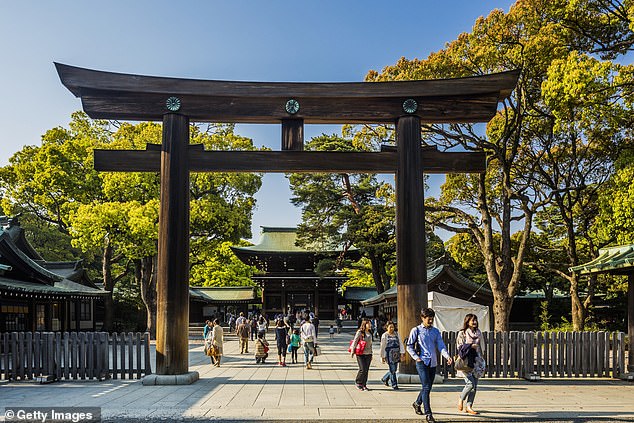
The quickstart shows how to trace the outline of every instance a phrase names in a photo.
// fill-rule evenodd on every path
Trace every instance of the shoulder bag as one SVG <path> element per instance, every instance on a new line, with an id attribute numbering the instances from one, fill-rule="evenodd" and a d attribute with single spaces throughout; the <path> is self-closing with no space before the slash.
<path id="1" fill-rule="evenodd" d="M 365 340 L 360 337 L 358 341 L 357 342 L 354 353 L 357 355 L 362 355 L 367 344 Z M 350 345 L 348 349 L 348 352 L 352 353 L 352 346 L 354 343 L 354 339 L 350 341 Z M 362 336 L 365 337 L 365 335 Z"/>

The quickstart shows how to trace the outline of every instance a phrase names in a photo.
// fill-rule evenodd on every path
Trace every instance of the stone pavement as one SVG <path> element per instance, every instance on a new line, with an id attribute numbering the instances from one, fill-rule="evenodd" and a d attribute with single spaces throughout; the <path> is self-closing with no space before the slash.
<path id="1" fill-rule="evenodd" d="M 269 359 L 265 365 L 256 365 L 252 355 L 239 355 L 237 339 L 226 335 L 222 365 L 217 368 L 210 365 L 200 341 L 190 341 L 190 369 L 200 372 L 200 381 L 188 386 L 143 386 L 139 380 L 74 381 L 40 385 L 30 381 L 22 382 L 0 383 L 0 407 L 56 407 L 63 406 L 86 407 L 101 407 L 103 421 L 225 421 L 229 422 L 264 421 L 304 422 L 308 421 L 331 422 L 411 422 L 424 420 L 413 412 L 411 405 L 420 389 L 417 385 L 402 385 L 398 392 L 386 387 L 379 380 L 387 367 L 379 363 L 377 343 L 370 373 L 369 392 L 358 391 L 354 386 L 357 363 L 346 351 L 352 333 L 343 333 L 330 340 L 327 334 L 320 334 L 321 355 L 317 357 L 312 370 L 306 370 L 301 363 L 282 368 L 276 364 L 276 349 L 273 341 Z M 634 384 L 613 379 L 545 379 L 538 383 L 513 379 L 481 380 L 474 408 L 482 413 L 476 417 L 457 412 L 456 402 L 463 383 L 458 379 L 452 379 L 442 384 L 435 384 L 432 393 L 432 407 L 437 421 L 496 421 L 634 421 Z M 0 421 L 4 421 L 4 410 L 0 410 Z"/>

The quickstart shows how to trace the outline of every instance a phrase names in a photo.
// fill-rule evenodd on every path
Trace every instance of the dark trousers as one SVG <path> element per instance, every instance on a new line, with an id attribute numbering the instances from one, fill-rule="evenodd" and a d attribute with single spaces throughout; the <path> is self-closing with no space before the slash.
<path id="1" fill-rule="evenodd" d="M 422 387 L 417 399 L 416 403 L 420 405 L 422 404 L 424 409 L 424 413 L 428 415 L 432 414 L 430 403 L 430 394 L 434 380 L 435 375 L 436 371 L 436 366 L 432 367 L 428 366 L 422 361 L 416 361 L 416 367 Z"/>
<path id="2" fill-rule="evenodd" d="M 298 354 L 297 352 L 299 348 L 299 346 L 291 346 L 292 360 L 293 362 L 297 362 L 298 360 Z"/>
<path id="3" fill-rule="evenodd" d="M 369 369 L 372 358 L 372 354 L 362 354 L 356 356 L 359 368 L 355 381 L 358 386 L 366 386 L 368 377 Z"/>

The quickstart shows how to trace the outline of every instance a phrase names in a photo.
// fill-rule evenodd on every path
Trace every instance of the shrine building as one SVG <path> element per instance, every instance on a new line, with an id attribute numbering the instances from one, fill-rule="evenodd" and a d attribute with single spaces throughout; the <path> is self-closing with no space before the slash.
<path id="1" fill-rule="evenodd" d="M 305 249 L 296 245 L 297 228 L 262 227 L 260 243 L 249 247 L 232 247 L 233 251 L 242 262 L 256 267 L 261 273 L 251 277 L 262 289 L 262 312 L 270 317 L 277 314 L 308 310 L 312 311 L 322 319 L 330 320 L 336 318 L 340 286 L 347 278 L 341 275 L 319 276 L 316 271 L 319 262 L 325 259 L 337 260 L 344 252 L 340 250 L 328 251 L 318 251 L 318 249 Z M 359 251 L 353 248 L 345 251 L 346 260 L 357 260 L 361 257 Z"/>

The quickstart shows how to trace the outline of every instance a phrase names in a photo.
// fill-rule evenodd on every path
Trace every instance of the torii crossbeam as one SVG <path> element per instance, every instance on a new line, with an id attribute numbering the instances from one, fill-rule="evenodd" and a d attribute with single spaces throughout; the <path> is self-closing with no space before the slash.
<path id="1" fill-rule="evenodd" d="M 485 172 L 485 155 L 479 152 L 447 153 L 421 147 L 421 123 L 460 123 L 489 121 L 496 112 L 498 102 L 509 96 L 516 84 L 519 71 L 456 79 L 365 83 L 280 83 L 211 81 L 131 75 L 98 71 L 56 64 L 61 81 L 74 95 L 81 98 L 84 111 L 92 118 L 163 121 L 163 146 L 148 145 L 146 151 L 95 150 L 95 169 L 103 171 L 161 171 L 157 295 L 157 375 L 180 375 L 188 373 L 188 340 L 189 172 L 303 172 L 396 173 L 396 216 L 398 307 L 398 321 L 403 333 L 418 324 L 420 308 L 427 303 L 425 246 L 423 173 Z M 396 123 L 396 151 L 366 152 L 303 152 L 303 123 Z M 199 146 L 189 145 L 189 122 L 269 123 L 282 125 L 282 151 L 205 151 Z M 409 358 L 401 364 L 401 373 L 416 374 L 415 365 Z"/>

